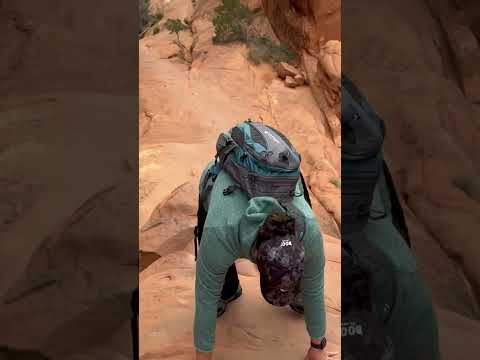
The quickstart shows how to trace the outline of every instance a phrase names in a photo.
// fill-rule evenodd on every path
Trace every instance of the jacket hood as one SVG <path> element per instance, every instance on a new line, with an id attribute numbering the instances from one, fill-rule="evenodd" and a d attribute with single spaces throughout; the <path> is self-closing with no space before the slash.
<path id="1" fill-rule="evenodd" d="M 253 255 L 252 250 L 254 250 L 254 245 L 259 227 L 263 224 L 268 215 L 276 212 L 279 213 L 285 213 L 286 211 L 275 198 L 268 197 L 256 197 L 249 200 L 248 205 L 243 214 L 239 222 L 239 239 L 242 249 L 250 249 L 250 252 L 242 254 L 247 257 L 255 263 L 254 253 Z"/>

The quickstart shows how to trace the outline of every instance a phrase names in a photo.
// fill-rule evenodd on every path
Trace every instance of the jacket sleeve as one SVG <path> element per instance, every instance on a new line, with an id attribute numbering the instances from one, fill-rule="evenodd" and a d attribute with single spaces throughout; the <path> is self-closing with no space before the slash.
<path id="1" fill-rule="evenodd" d="M 217 305 L 228 268 L 234 262 L 235 258 L 224 248 L 219 240 L 219 231 L 206 227 L 203 232 L 199 255 L 196 266 L 195 299 L 194 342 L 196 350 L 202 352 L 209 352 L 213 351 L 215 341 L 215 337 L 217 313 Z"/>
<path id="2" fill-rule="evenodd" d="M 325 260 L 322 235 L 316 222 L 311 222 L 308 229 L 307 235 L 308 237 L 305 242 L 306 259 L 303 283 L 303 291 L 305 318 L 307 330 L 311 338 L 318 340 L 322 339 L 325 335 L 326 331 L 326 314 L 324 300 L 324 274 Z"/>

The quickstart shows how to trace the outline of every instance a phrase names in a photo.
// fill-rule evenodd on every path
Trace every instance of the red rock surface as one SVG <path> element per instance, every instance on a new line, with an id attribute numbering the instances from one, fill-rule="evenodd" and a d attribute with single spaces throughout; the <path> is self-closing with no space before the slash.
<path id="1" fill-rule="evenodd" d="M 418 263 L 430 286 L 440 314 L 441 347 L 446 359 L 469 358 L 464 354 L 473 353 L 471 336 L 480 337 L 478 325 L 480 318 L 478 296 L 480 288 L 480 250 L 475 234 L 479 231 L 480 209 L 480 191 L 478 179 L 480 174 L 478 145 L 480 134 L 476 81 L 480 73 L 479 62 L 471 62 L 479 55 L 474 19 L 478 19 L 478 1 L 429 1 L 427 6 L 414 1 L 391 3 L 375 0 L 366 7 L 359 3 L 350 2 L 342 4 L 342 19 L 349 27 L 342 33 L 344 50 L 343 69 L 361 89 L 386 122 L 387 136 L 385 146 L 386 156 L 404 206 Z"/>
<path id="2" fill-rule="evenodd" d="M 247 118 L 262 120 L 285 133 L 303 155 L 303 166 L 316 214 L 325 237 L 325 249 L 327 258 L 325 295 L 327 305 L 328 335 L 332 349 L 340 349 L 340 245 L 339 241 L 340 191 L 331 181 L 340 177 L 339 149 L 331 139 L 328 125 L 312 93 L 312 88 L 307 86 L 288 88 L 270 65 L 255 66 L 247 60 L 247 49 L 243 44 L 212 45 L 213 27 L 211 20 L 213 9 L 220 1 L 197 1 L 194 13 L 184 15 L 193 17 L 194 60 L 191 66 L 187 66 L 174 57 L 169 58 L 170 46 L 173 37 L 163 32 L 145 38 L 140 43 L 140 248 L 151 255 L 143 255 L 145 270 L 140 274 L 141 298 L 141 357 L 145 359 L 159 359 L 168 357 L 174 360 L 191 359 L 193 348 L 192 340 L 194 291 L 193 230 L 196 220 L 196 203 L 199 177 L 204 167 L 213 157 L 218 133 Z M 258 270 L 247 261 L 238 261 L 244 296 L 231 306 L 225 316 L 218 322 L 216 359 L 260 359 L 273 358 L 288 360 L 304 356 L 308 346 L 308 337 L 303 319 L 287 309 L 273 309 L 262 299 L 259 290 Z M 173 0 L 165 8 L 165 18 L 172 17 L 168 9 L 183 8 L 183 1 Z M 289 342 L 279 342 L 288 336 Z M 158 260 L 152 253 L 162 256 Z"/>

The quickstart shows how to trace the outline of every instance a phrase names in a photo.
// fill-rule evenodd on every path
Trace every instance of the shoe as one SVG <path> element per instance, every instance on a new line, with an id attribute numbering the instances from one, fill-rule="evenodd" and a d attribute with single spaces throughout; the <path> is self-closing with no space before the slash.
<path id="1" fill-rule="evenodd" d="M 239 284 L 237 291 L 234 295 L 227 299 L 226 300 L 221 298 L 220 299 L 218 303 L 217 310 L 217 318 L 221 317 L 225 312 L 227 308 L 228 304 L 239 298 L 242 294 L 242 288 Z"/>

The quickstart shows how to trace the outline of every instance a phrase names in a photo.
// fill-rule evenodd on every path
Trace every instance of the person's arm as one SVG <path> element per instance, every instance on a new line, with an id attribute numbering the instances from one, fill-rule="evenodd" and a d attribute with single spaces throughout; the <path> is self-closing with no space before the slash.
<path id="1" fill-rule="evenodd" d="M 234 260 L 231 255 L 222 245 L 218 240 L 218 232 L 209 228 L 205 228 L 202 238 L 199 255 L 196 266 L 195 301 L 194 340 L 197 360 L 204 360 L 211 359 L 214 347 L 217 315 L 217 306 L 221 293 L 227 270 Z"/>
<path id="2" fill-rule="evenodd" d="M 324 275 L 325 259 L 323 247 L 323 240 L 318 226 L 316 222 L 311 222 L 308 227 L 305 242 L 306 248 L 306 259 L 303 283 L 303 290 L 304 306 L 306 326 L 312 342 L 316 343 L 320 343 L 326 333 L 326 314 L 324 300 Z"/>

